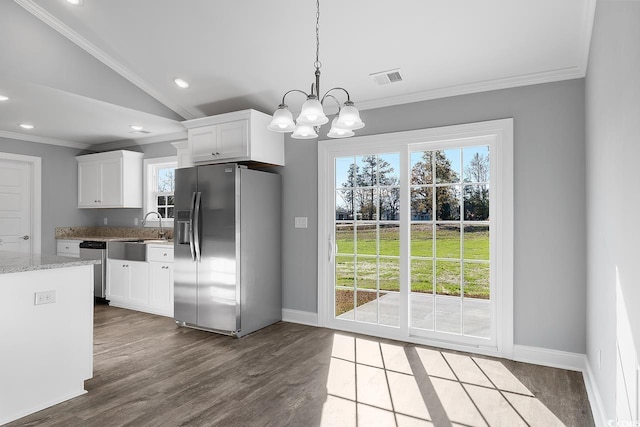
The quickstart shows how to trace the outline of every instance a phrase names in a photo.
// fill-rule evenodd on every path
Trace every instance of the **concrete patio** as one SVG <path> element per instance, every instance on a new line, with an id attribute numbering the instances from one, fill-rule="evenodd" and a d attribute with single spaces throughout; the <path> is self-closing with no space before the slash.
<path id="1" fill-rule="evenodd" d="M 485 338 L 490 337 L 491 317 L 491 306 L 489 300 L 443 296 L 434 296 L 430 294 L 418 293 L 410 293 L 410 327 L 428 330 L 434 330 L 434 299 L 436 308 L 435 313 L 435 331 Z M 400 318 L 400 294 L 396 292 L 389 292 L 372 301 L 366 303 L 353 310 L 348 311 L 338 316 L 338 318 L 370 323 L 378 323 L 389 326 L 399 326 Z"/>

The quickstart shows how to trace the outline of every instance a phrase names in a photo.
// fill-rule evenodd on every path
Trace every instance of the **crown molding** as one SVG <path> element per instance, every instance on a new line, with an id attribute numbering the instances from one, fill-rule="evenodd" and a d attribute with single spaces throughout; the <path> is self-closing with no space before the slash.
<path id="1" fill-rule="evenodd" d="M 92 145 L 91 148 L 100 151 L 116 150 L 130 147 L 164 142 L 173 143 L 187 140 L 187 130 L 184 131 L 161 135 L 157 135 L 135 139 L 129 139 L 104 143 L 100 144 Z"/>
<path id="2" fill-rule="evenodd" d="M 582 73 L 586 76 L 588 66 L 588 62 L 593 28 L 594 23 L 597 0 L 586 0 L 585 12 L 583 18 L 583 27 L 582 36 L 583 36 L 578 66 Z"/>
<path id="3" fill-rule="evenodd" d="M 197 110 L 186 107 L 174 102 L 159 91 L 139 75 L 123 65 L 105 52 L 93 44 L 59 20 L 32 0 L 13 0 L 20 6 L 65 37 L 136 86 L 184 118 L 191 119 L 204 116 Z"/>
<path id="4" fill-rule="evenodd" d="M 86 143 L 82 143 L 69 141 L 60 140 L 52 138 L 44 137 L 33 135 L 27 135 L 19 133 L 12 132 L 0 130 L 0 137 L 16 140 L 19 140 L 37 143 L 53 145 L 81 149 L 86 149 L 92 146 Z"/>
<path id="5" fill-rule="evenodd" d="M 556 70 L 510 77 L 499 79 L 489 80 L 413 93 L 401 95 L 397 96 L 357 102 L 356 105 L 359 110 L 364 110 L 387 107 L 397 105 L 471 94 L 496 90 L 567 80 L 581 78 L 585 77 L 585 72 L 576 66 Z M 335 114 L 337 111 L 337 107 L 333 109 L 327 109 L 328 113 Z"/>

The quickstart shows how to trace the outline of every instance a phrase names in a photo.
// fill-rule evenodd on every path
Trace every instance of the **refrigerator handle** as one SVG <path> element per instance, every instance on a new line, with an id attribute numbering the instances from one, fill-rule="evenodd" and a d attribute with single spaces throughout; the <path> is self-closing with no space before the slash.
<path id="1" fill-rule="evenodd" d="M 195 196 L 194 215 L 194 232 L 193 230 L 195 253 L 196 261 L 200 262 L 201 258 L 200 237 L 200 214 L 201 196 L 201 192 L 197 192 Z"/>
<path id="2" fill-rule="evenodd" d="M 194 244 L 194 209 L 196 197 L 196 192 L 193 192 L 192 195 L 190 206 L 189 229 L 189 242 L 192 260 L 195 261 L 196 259 Z"/>

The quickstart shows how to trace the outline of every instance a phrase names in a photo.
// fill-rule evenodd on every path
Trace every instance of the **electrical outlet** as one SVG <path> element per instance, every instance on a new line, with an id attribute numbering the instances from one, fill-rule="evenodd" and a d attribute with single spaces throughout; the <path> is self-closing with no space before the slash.
<path id="1" fill-rule="evenodd" d="M 139 220 L 136 216 L 136 218 L 134 218 L 134 225 L 137 226 L 138 226 L 139 222 Z"/>
<path id="2" fill-rule="evenodd" d="M 295 228 L 307 228 L 308 226 L 308 218 L 306 217 L 295 217 L 294 223 Z"/>
<path id="3" fill-rule="evenodd" d="M 56 291 L 54 290 L 49 291 L 36 292 L 35 295 L 35 305 L 49 304 L 57 302 L 56 301 Z"/>
<path id="4" fill-rule="evenodd" d="M 107 225 L 108 223 L 108 219 L 106 216 L 103 220 L 104 225 Z"/>

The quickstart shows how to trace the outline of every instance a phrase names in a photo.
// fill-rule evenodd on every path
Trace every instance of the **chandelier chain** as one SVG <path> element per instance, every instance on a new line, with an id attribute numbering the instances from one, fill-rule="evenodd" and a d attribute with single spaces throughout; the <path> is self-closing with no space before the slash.
<path id="1" fill-rule="evenodd" d="M 322 64 L 319 60 L 319 49 L 320 45 L 319 38 L 319 29 L 320 9 L 320 5 L 319 0 L 316 0 L 317 11 L 316 14 L 316 60 L 314 63 L 315 68 L 317 69 L 321 68 Z"/>

